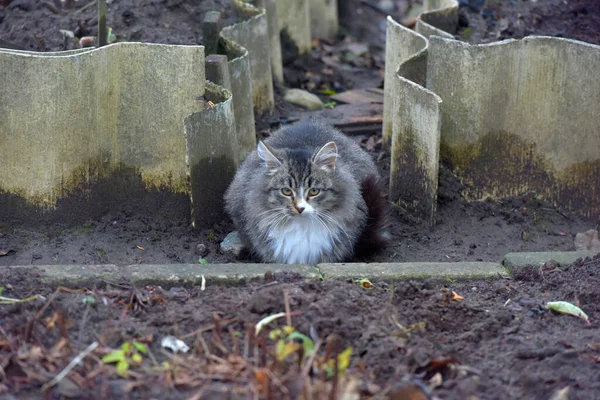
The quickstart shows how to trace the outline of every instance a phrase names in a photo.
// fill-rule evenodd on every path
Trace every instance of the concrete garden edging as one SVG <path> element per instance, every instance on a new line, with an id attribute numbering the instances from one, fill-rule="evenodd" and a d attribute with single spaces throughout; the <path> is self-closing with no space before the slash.
<path id="1" fill-rule="evenodd" d="M 2 83 L 0 90 L 0 183 L 0 219 L 36 222 L 41 219 L 69 223 L 96 216 L 122 205 L 157 210 L 157 214 L 169 215 L 189 213 L 193 224 L 211 224 L 222 216 L 222 196 L 238 165 L 256 145 L 254 113 L 268 111 L 274 107 L 273 80 L 282 81 L 281 53 L 278 36 L 281 29 L 287 29 L 287 22 L 279 23 L 276 17 L 281 15 L 290 20 L 293 11 L 284 0 L 265 0 L 266 10 L 238 0 L 233 0 L 241 21 L 218 31 L 218 51 L 226 57 L 208 66 L 211 78 L 228 90 L 212 87 L 207 91 L 204 46 L 163 45 L 140 43 L 117 43 L 103 47 L 46 53 L 0 49 L 0 67 Z M 327 35 L 337 25 L 337 13 L 334 25 L 330 14 L 338 9 L 332 0 L 310 0 L 316 10 L 313 21 L 329 20 Z M 309 10 L 306 22 L 309 47 L 311 34 Z"/>
<path id="2" fill-rule="evenodd" d="M 434 220 L 437 191 L 437 167 L 440 159 L 450 162 L 454 172 L 466 187 L 465 196 L 471 200 L 512 196 L 535 192 L 542 198 L 566 209 L 591 217 L 600 216 L 600 131 L 598 120 L 600 113 L 600 83 L 593 71 L 600 70 L 600 46 L 572 40 L 552 37 L 532 37 L 483 45 L 470 45 L 453 39 L 451 33 L 457 26 L 458 3 L 454 0 L 425 1 L 423 13 L 417 18 L 416 32 L 409 30 L 388 17 L 388 36 L 386 46 L 386 76 L 383 138 L 392 151 L 390 183 L 390 200 L 432 224 Z M 404 190 L 398 190 L 400 181 Z"/>
<path id="3" fill-rule="evenodd" d="M 293 273 L 308 279 L 366 279 L 390 281 L 425 279 L 429 278 L 451 282 L 455 280 L 474 279 L 494 279 L 506 277 L 520 269 L 535 268 L 551 260 L 557 261 L 561 267 L 567 266 L 579 259 L 596 256 L 594 252 L 536 252 L 532 253 L 509 253 L 504 257 L 503 264 L 491 262 L 441 262 L 387 263 L 350 263 L 307 265 L 265 264 L 166 264 L 162 265 L 146 264 L 137 264 L 120 267 L 113 265 L 67 265 L 15 266 L 7 268 L 30 268 L 36 271 L 35 278 L 52 286 L 60 285 L 73 287 L 106 283 L 128 282 L 134 285 L 159 285 L 166 286 L 189 285 L 200 285 L 204 279 L 207 285 L 214 284 L 241 284 L 250 279 L 269 279 L 273 274 L 284 273 Z"/>

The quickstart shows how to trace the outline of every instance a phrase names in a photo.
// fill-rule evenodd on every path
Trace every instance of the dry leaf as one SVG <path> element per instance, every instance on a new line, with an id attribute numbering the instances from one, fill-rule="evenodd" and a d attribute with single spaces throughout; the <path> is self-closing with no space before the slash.
<path id="1" fill-rule="evenodd" d="M 140 250 L 143 250 L 141 251 L 145 250 L 144 247 L 143 247 L 139 245 L 135 246 Z"/>
<path id="2" fill-rule="evenodd" d="M 464 299 L 464 297 L 459 295 L 457 292 L 453 291 L 452 292 L 452 300 L 456 301 L 460 301 Z"/>
<path id="3" fill-rule="evenodd" d="M 429 384 L 428 386 L 430 390 L 433 390 L 438 387 L 442 385 L 443 381 L 442 374 L 439 372 L 438 372 L 429 380 Z"/>

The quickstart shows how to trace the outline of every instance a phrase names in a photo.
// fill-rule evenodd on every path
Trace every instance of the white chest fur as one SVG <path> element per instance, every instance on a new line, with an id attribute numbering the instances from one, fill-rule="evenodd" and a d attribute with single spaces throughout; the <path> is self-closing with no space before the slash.
<path id="1" fill-rule="evenodd" d="M 269 235 L 273 249 L 275 261 L 280 263 L 295 264 L 315 264 L 321 262 L 324 254 L 331 253 L 333 246 L 334 239 L 330 231 L 319 221 L 315 218 L 307 215 L 295 218 L 291 223 L 285 226 L 275 228 Z"/>

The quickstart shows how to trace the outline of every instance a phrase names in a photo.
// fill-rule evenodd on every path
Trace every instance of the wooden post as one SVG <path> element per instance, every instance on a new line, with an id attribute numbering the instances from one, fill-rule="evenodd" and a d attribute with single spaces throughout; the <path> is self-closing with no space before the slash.
<path id="1" fill-rule="evenodd" d="M 205 49 L 205 55 L 216 54 L 218 51 L 218 46 L 220 27 L 220 19 L 221 15 L 220 12 L 214 11 L 210 11 L 206 13 L 203 23 L 203 38 Z"/>
<path id="2" fill-rule="evenodd" d="M 98 0 L 98 46 L 101 47 L 107 45 L 107 40 L 106 17 L 106 0 Z"/>

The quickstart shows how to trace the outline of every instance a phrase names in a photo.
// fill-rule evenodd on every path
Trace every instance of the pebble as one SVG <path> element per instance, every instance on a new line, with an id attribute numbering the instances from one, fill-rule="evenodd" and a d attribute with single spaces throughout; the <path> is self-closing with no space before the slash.
<path id="1" fill-rule="evenodd" d="M 593 229 L 583 232 L 577 233 L 574 242 L 574 244 L 576 251 L 600 251 L 600 241 L 597 229 Z"/>
<path id="2" fill-rule="evenodd" d="M 240 255 L 244 248 L 237 231 L 233 231 L 227 235 L 220 245 L 221 251 L 235 255 L 236 257 Z"/>
<path id="3" fill-rule="evenodd" d="M 286 91 L 284 99 L 286 102 L 294 104 L 300 106 L 309 110 L 319 110 L 323 108 L 323 102 L 315 95 L 307 91 L 299 89 L 290 89 Z"/>
<path id="4" fill-rule="evenodd" d="M 195 251 L 196 254 L 202 257 L 206 256 L 209 252 L 205 244 L 201 243 L 197 245 Z"/>

